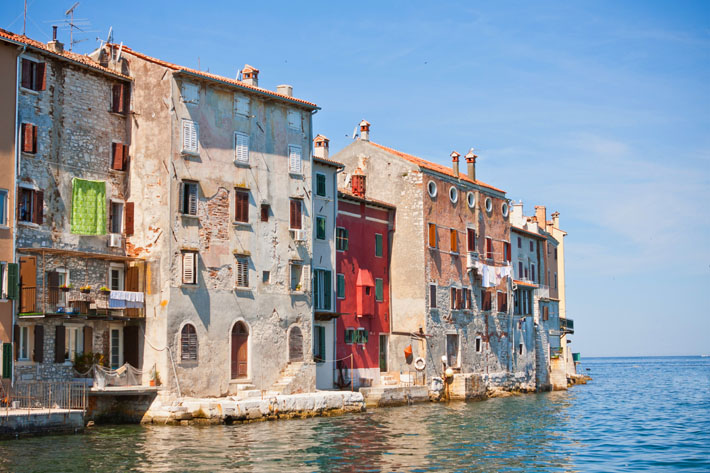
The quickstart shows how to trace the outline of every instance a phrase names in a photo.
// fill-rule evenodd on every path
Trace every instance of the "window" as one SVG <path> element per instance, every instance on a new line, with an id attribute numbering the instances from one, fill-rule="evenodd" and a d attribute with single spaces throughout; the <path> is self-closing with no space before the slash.
<path id="1" fill-rule="evenodd" d="M 21 86 L 26 89 L 37 91 L 45 90 L 46 86 L 46 70 L 45 63 L 37 62 L 23 57 L 22 62 L 22 66 Z"/>
<path id="2" fill-rule="evenodd" d="M 471 309 L 471 301 L 470 296 L 471 292 L 469 288 L 463 288 L 462 291 L 462 309 Z"/>
<path id="3" fill-rule="evenodd" d="M 549 320 L 549 307 L 547 306 L 543 306 L 542 320 L 545 321 Z"/>
<path id="4" fill-rule="evenodd" d="M 437 288 L 436 284 L 430 284 L 429 287 L 429 298 L 430 308 L 437 308 Z"/>
<path id="5" fill-rule="evenodd" d="M 234 112 L 236 115 L 240 115 L 245 117 L 249 115 L 249 108 L 250 102 L 249 98 L 236 94 L 234 96 Z"/>
<path id="6" fill-rule="evenodd" d="M 348 251 L 348 230 L 339 226 L 336 230 L 336 251 Z"/>
<path id="7" fill-rule="evenodd" d="M 8 191 L 4 189 L 0 189 L 0 226 L 4 226 L 8 225 Z"/>
<path id="8" fill-rule="evenodd" d="M 20 337 L 18 341 L 19 345 L 19 349 L 18 358 L 19 361 L 29 361 L 29 335 L 30 331 L 28 326 L 19 326 L 19 333 Z"/>
<path id="9" fill-rule="evenodd" d="M 235 189 L 235 222 L 249 223 L 249 191 L 239 190 Z"/>
<path id="10" fill-rule="evenodd" d="M 529 241 L 529 251 L 534 251 L 533 242 L 534 241 Z"/>
<path id="11" fill-rule="evenodd" d="M 236 132 L 235 135 L 235 160 L 240 163 L 249 163 L 249 137 L 247 134 Z"/>
<path id="12" fill-rule="evenodd" d="M 467 194 L 467 202 L 469 207 L 473 209 L 475 205 L 476 201 L 475 194 L 472 192 L 470 190 Z"/>
<path id="13" fill-rule="evenodd" d="M 21 149 L 23 153 L 35 154 L 37 151 L 37 126 L 29 123 L 23 123 L 21 126 L 21 138 L 22 140 Z"/>
<path id="14" fill-rule="evenodd" d="M 505 292 L 498 292 L 497 294 L 497 298 L 498 312 L 507 312 L 507 293 Z"/>
<path id="15" fill-rule="evenodd" d="M 181 207 L 181 213 L 185 215 L 197 216 L 198 192 L 198 186 L 197 182 L 189 181 L 183 181 L 182 186 Z"/>
<path id="16" fill-rule="evenodd" d="M 289 172 L 295 174 L 301 174 L 302 170 L 301 171 L 302 150 L 300 146 L 291 145 L 288 147 L 289 155 Z"/>
<path id="17" fill-rule="evenodd" d="M 109 211 L 109 229 L 110 233 L 119 234 L 123 233 L 123 206 L 124 208 L 123 202 L 111 201 Z"/>
<path id="18" fill-rule="evenodd" d="M 64 357 L 65 361 L 74 361 L 77 355 L 83 354 L 84 350 L 84 339 L 83 326 L 73 326 L 65 325 L 65 350 Z"/>
<path id="19" fill-rule="evenodd" d="M 523 345 L 521 342 L 518 346 L 518 354 L 521 355 L 523 354 Z"/>
<path id="20" fill-rule="evenodd" d="M 527 265 L 524 269 L 524 278 L 527 279 L 529 278 L 528 266 L 527 268 Z"/>
<path id="21" fill-rule="evenodd" d="M 455 229 L 451 229 L 450 232 L 451 248 L 451 252 L 454 253 L 458 253 L 458 233 Z"/>
<path id="22" fill-rule="evenodd" d="M 18 207 L 19 221 L 35 223 L 41 225 L 43 222 L 43 191 L 38 191 L 20 186 L 19 191 Z"/>
<path id="23" fill-rule="evenodd" d="M 197 252 L 193 251 L 186 251 L 182 253 L 182 284 L 188 284 L 193 285 L 197 283 Z"/>
<path id="24" fill-rule="evenodd" d="M 349 329 L 345 329 L 344 335 L 344 339 L 346 344 L 351 344 L 355 343 L 355 330 L 351 328 L 347 328 Z"/>
<path id="25" fill-rule="evenodd" d="M 476 250 L 476 234 L 475 229 L 469 228 L 467 228 L 467 250 L 470 252 L 475 252 Z"/>
<path id="26" fill-rule="evenodd" d="M 358 328 L 355 335 L 357 344 L 367 344 L 368 340 L 368 332 L 366 329 L 362 328 Z"/>
<path id="27" fill-rule="evenodd" d="M 486 258 L 489 259 L 493 259 L 493 253 L 492 240 L 490 237 L 486 237 Z"/>
<path id="28" fill-rule="evenodd" d="M 110 265 L 109 272 L 109 288 L 113 291 L 120 291 L 124 290 L 125 276 L 125 270 L 123 264 L 114 264 Z"/>
<path id="29" fill-rule="evenodd" d="M 433 181 L 429 181 L 427 185 L 427 189 L 428 193 L 430 196 L 432 198 L 436 197 L 437 193 L 437 186 L 435 182 Z"/>
<path id="30" fill-rule="evenodd" d="M 507 203 L 505 202 L 503 202 L 501 208 L 503 217 L 507 217 L 508 216 L 509 208 Z"/>
<path id="31" fill-rule="evenodd" d="M 321 196 L 326 196 L 326 177 L 324 174 L 318 173 L 316 175 L 316 195 Z"/>
<path id="32" fill-rule="evenodd" d="M 128 154 L 129 148 L 127 145 L 120 143 L 114 142 L 112 143 L 111 166 L 111 170 L 124 171 L 127 169 L 128 161 Z"/>
<path id="33" fill-rule="evenodd" d="M 302 229 L 302 199 L 290 199 L 290 229 Z"/>
<path id="34" fill-rule="evenodd" d="M 486 211 L 490 213 L 492 210 L 492 201 L 490 197 L 487 197 L 485 201 L 485 207 Z"/>
<path id="35" fill-rule="evenodd" d="M 511 246 L 509 242 L 504 242 L 504 261 L 509 262 L 511 261 Z"/>
<path id="36" fill-rule="evenodd" d="M 484 311 L 490 311 L 492 308 L 492 299 L 491 294 L 488 290 L 482 289 L 481 293 L 482 309 Z"/>
<path id="37" fill-rule="evenodd" d="M 452 185 L 449 190 L 449 197 L 452 203 L 455 204 L 458 200 L 458 191 L 455 186 L 454 188 Z"/>
<path id="38" fill-rule="evenodd" d="M 289 128 L 301 131 L 302 127 L 301 115 L 299 111 L 293 110 L 289 110 L 287 114 Z"/>
<path id="39" fill-rule="evenodd" d="M 380 302 L 384 301 L 383 286 L 383 279 L 381 278 L 375 278 L 375 300 L 379 302 Z"/>
<path id="40" fill-rule="evenodd" d="M 268 204 L 261 204 L 261 221 L 264 222 L 268 222 L 269 218 L 270 209 L 270 205 Z"/>
<path id="41" fill-rule="evenodd" d="M 130 84 L 114 84 L 112 87 L 112 101 L 111 112 L 125 114 L 129 113 L 130 105 Z"/>
<path id="42" fill-rule="evenodd" d="M 296 262 L 290 262 L 290 291 L 302 291 L 302 279 L 303 267 L 302 263 Z"/>
<path id="43" fill-rule="evenodd" d="M 520 248 L 522 247 L 522 241 L 521 237 L 517 237 L 517 247 Z"/>
<path id="44" fill-rule="evenodd" d="M 451 288 L 450 289 L 450 308 L 453 309 L 457 309 L 459 308 L 460 298 L 460 294 L 458 289 L 453 287 Z"/>
<path id="45" fill-rule="evenodd" d="M 554 248 L 554 259 L 557 260 L 557 248 Z"/>
<path id="46" fill-rule="evenodd" d="M 336 277 L 336 294 L 338 299 L 344 299 L 345 297 L 345 279 L 344 274 L 337 274 Z"/>
<path id="47" fill-rule="evenodd" d="M 453 367 L 458 367 L 459 338 L 457 334 L 447 334 L 446 339 L 446 344 L 447 362 L 448 366 Z"/>
<path id="48" fill-rule="evenodd" d="M 262 271 L 262 281 L 264 284 L 268 284 L 270 281 L 270 271 L 265 271 Z"/>
<path id="49" fill-rule="evenodd" d="M 185 153 L 199 153 L 199 147 L 198 143 L 199 139 L 199 129 L 197 123 L 193 121 L 182 119 L 182 136 L 183 140 L 182 151 Z"/>
<path id="50" fill-rule="evenodd" d="M 436 225 L 432 223 L 428 223 L 428 243 L 430 248 L 436 248 L 437 246 L 436 229 Z"/>
<path id="51" fill-rule="evenodd" d="M 182 102 L 195 105 L 199 104 L 199 85 L 197 84 L 187 82 L 183 82 L 181 86 L 181 98 Z"/>
<path id="52" fill-rule="evenodd" d="M 236 255 L 235 271 L 236 277 L 235 286 L 239 288 L 249 288 L 249 257 L 245 255 Z"/>
<path id="53" fill-rule="evenodd" d="M 535 264 L 531 263 L 530 270 L 530 275 L 532 282 L 536 282 L 536 275 L 535 268 Z"/>
<path id="54" fill-rule="evenodd" d="M 321 240 L 325 240 L 326 238 L 326 217 L 322 216 L 317 216 L 316 219 L 316 239 Z"/>
<path id="55" fill-rule="evenodd" d="M 326 359 L 325 327 L 320 325 L 314 325 L 314 340 L 313 344 L 314 350 L 313 354 L 314 356 L 314 361 L 317 363 L 323 363 Z"/>
<path id="56" fill-rule="evenodd" d="M 332 293 L 331 285 L 332 275 L 331 271 L 319 269 L 314 270 L 314 302 L 316 310 L 331 310 L 331 291 Z"/>
<path id="57" fill-rule="evenodd" d="M 478 354 L 479 353 L 482 351 L 482 341 L 481 337 L 476 337 L 475 342 L 475 350 Z"/>
<path id="58" fill-rule="evenodd" d="M 196 329 L 193 325 L 188 323 L 181 329 L 181 361 L 197 361 L 198 350 Z"/>
<path id="59" fill-rule="evenodd" d="M 550 286 L 551 276 L 551 272 L 549 269 L 547 272 L 546 285 Z"/>
<path id="60" fill-rule="evenodd" d="M 557 290 L 558 286 L 558 276 L 556 272 L 554 275 L 554 286 Z"/>
<path id="61" fill-rule="evenodd" d="M 110 365 L 111 369 L 117 369 L 123 364 L 122 353 L 122 330 L 117 328 L 112 328 L 110 331 Z"/>
<path id="62" fill-rule="evenodd" d="M 522 279 L 523 277 L 523 262 L 519 261 L 518 264 L 518 278 Z"/>
<path id="63" fill-rule="evenodd" d="M 383 255 L 383 235 L 381 234 L 377 234 L 376 232 L 375 237 L 375 256 L 378 257 L 382 257 Z"/>

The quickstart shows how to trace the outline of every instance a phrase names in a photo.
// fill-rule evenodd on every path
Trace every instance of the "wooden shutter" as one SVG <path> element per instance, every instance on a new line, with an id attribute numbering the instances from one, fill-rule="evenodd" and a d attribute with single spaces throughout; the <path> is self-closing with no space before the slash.
<path id="1" fill-rule="evenodd" d="M 134 235 L 134 202 L 126 202 L 124 206 L 125 224 L 125 232 L 127 236 Z"/>
<path id="2" fill-rule="evenodd" d="M 549 320 L 549 308 L 548 306 L 544 306 L 543 309 L 543 320 L 545 321 Z"/>
<path id="3" fill-rule="evenodd" d="M 123 88 L 122 107 L 121 112 L 125 114 L 127 114 L 130 110 L 131 85 L 129 84 L 123 84 Z"/>
<path id="4" fill-rule="evenodd" d="M 14 334 L 13 338 L 14 342 L 14 359 L 17 360 L 19 359 L 20 337 L 21 339 L 20 330 L 20 326 L 18 325 L 14 325 Z"/>
<path id="5" fill-rule="evenodd" d="M 248 222 L 249 198 L 249 193 L 247 192 L 237 190 L 235 193 L 235 221 L 240 222 Z"/>
<path id="6" fill-rule="evenodd" d="M 124 87 L 120 84 L 113 84 L 113 93 L 112 112 L 119 113 L 123 112 L 123 97 Z"/>
<path id="7" fill-rule="evenodd" d="M 450 308 L 452 309 L 456 309 L 456 289 L 452 287 L 450 290 Z"/>
<path id="8" fill-rule="evenodd" d="M 506 261 L 509 262 L 511 261 L 511 244 L 508 242 L 505 243 L 506 253 Z"/>
<path id="9" fill-rule="evenodd" d="M 42 91 L 46 89 L 46 63 L 37 63 L 35 67 L 36 67 L 35 77 L 36 81 L 34 89 Z"/>
<path id="10" fill-rule="evenodd" d="M 301 147 L 297 146 L 289 146 L 289 172 L 299 174 L 301 173 Z"/>
<path id="11" fill-rule="evenodd" d="M 436 248 L 436 225 L 432 223 L 428 223 L 428 239 L 429 247 Z"/>
<path id="12" fill-rule="evenodd" d="M 28 89 L 32 89 L 33 82 L 32 73 L 32 62 L 27 59 L 22 59 L 22 68 L 21 87 Z"/>
<path id="13" fill-rule="evenodd" d="M 34 325 L 34 350 L 32 359 L 36 362 L 41 363 L 43 362 L 44 348 L 44 326 L 40 325 Z"/>
<path id="14" fill-rule="evenodd" d="M 261 221 L 263 222 L 267 222 L 269 217 L 269 205 L 267 204 L 262 204 L 261 207 Z"/>
<path id="15" fill-rule="evenodd" d="M 85 353 L 93 353 L 93 328 L 87 325 L 83 327 L 83 344 Z"/>
<path id="16" fill-rule="evenodd" d="M 470 252 L 475 252 L 475 230 L 468 227 L 467 232 L 467 250 Z"/>
<path id="17" fill-rule="evenodd" d="M 28 123 L 23 123 L 21 127 L 22 141 L 22 151 L 28 153 L 36 153 L 36 126 Z"/>
<path id="18" fill-rule="evenodd" d="M 64 325 L 57 325 L 55 328 L 55 356 L 54 363 L 64 363 L 65 359 L 65 329 Z"/>
<path id="19" fill-rule="evenodd" d="M 49 297 L 48 303 L 56 305 L 59 301 L 59 273 L 55 271 L 48 271 L 47 274 L 47 284 L 49 291 Z"/>
<path id="20" fill-rule="evenodd" d="M 119 170 L 119 171 L 123 169 L 123 145 L 120 143 L 112 143 L 112 163 L 111 168 L 114 170 Z"/>
<path id="21" fill-rule="evenodd" d="M 290 204 L 290 229 L 302 229 L 302 222 L 301 199 L 291 199 Z"/>
<path id="22" fill-rule="evenodd" d="M 451 252 L 456 253 L 458 253 L 458 235 L 456 230 L 451 228 L 450 232 L 451 244 Z"/>
<path id="23" fill-rule="evenodd" d="M 182 276 L 183 284 L 195 284 L 195 252 L 184 252 L 183 255 L 183 272 Z"/>
<path id="24" fill-rule="evenodd" d="M 122 162 L 122 166 L 121 170 L 125 171 L 126 169 L 127 171 L 129 156 L 129 146 L 124 144 L 123 146 L 122 144 L 123 151 Z"/>
<path id="25" fill-rule="evenodd" d="M 33 209 L 34 213 L 33 218 L 33 222 L 39 225 L 43 225 L 43 201 L 44 191 L 35 191 L 34 196 L 35 200 Z"/>
<path id="26" fill-rule="evenodd" d="M 493 257 L 492 243 L 492 239 L 487 237 L 486 240 L 486 258 L 488 259 L 492 259 Z"/>
<path id="27" fill-rule="evenodd" d="M 181 361 L 197 361 L 197 339 L 196 330 L 194 326 L 190 324 L 186 324 L 183 328 L 181 334 Z"/>
<path id="28" fill-rule="evenodd" d="M 249 136 L 245 134 L 241 133 L 235 133 L 235 159 L 240 162 L 245 163 L 249 163 Z"/>

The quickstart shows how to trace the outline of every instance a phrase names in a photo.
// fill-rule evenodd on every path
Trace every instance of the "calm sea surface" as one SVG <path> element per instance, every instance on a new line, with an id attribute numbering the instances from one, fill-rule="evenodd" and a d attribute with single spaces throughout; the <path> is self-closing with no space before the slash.
<path id="1" fill-rule="evenodd" d="M 710 471 L 710 358 L 682 357 L 674 358 L 603 358 L 583 360 L 581 368 L 595 379 L 589 384 L 561 392 L 493 399 L 483 402 L 417 405 L 408 407 L 370 410 L 366 414 L 228 426 L 190 427 L 120 426 L 95 428 L 82 435 L 41 437 L 0 442 L 0 470 L 21 472 L 210 471 L 292 472 L 309 471 L 537 471 L 541 472 L 574 471 Z"/>

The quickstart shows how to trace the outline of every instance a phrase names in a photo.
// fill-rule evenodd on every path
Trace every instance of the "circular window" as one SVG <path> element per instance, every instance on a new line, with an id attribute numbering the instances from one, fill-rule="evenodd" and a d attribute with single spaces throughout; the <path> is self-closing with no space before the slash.
<path id="1" fill-rule="evenodd" d="M 492 210 L 492 200 L 489 196 L 485 201 L 485 208 L 487 212 L 491 212 Z"/>
<path id="2" fill-rule="evenodd" d="M 502 208 L 502 213 L 503 217 L 507 217 L 508 216 L 509 208 L 508 204 L 505 202 L 503 202 L 502 205 L 501 210 Z"/>
<path id="3" fill-rule="evenodd" d="M 476 197 L 474 193 L 474 192 L 469 191 L 467 194 L 467 200 L 468 206 L 473 209 L 476 203 Z"/>
<path id="4" fill-rule="evenodd" d="M 458 199 L 458 190 L 453 186 L 452 186 L 449 191 L 449 196 L 452 203 L 456 203 Z"/>
<path id="5" fill-rule="evenodd" d="M 436 197 L 437 193 L 437 186 L 435 182 L 433 181 L 429 181 L 427 185 L 427 189 L 429 194 L 432 198 Z"/>

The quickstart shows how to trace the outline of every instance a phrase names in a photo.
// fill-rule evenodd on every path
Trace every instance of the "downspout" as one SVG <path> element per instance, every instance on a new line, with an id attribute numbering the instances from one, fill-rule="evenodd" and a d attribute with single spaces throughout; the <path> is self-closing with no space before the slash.
<path id="1" fill-rule="evenodd" d="M 18 171 L 20 163 L 19 117 L 19 96 L 21 80 L 21 57 L 27 49 L 26 43 L 17 57 L 16 74 L 15 120 L 14 138 L 15 140 L 15 165 L 13 175 L 14 180 L 13 199 L 13 219 L 14 223 L 12 227 L 12 261 L 16 262 L 16 237 L 15 233 L 17 228 L 17 197 L 18 199 L 17 190 Z M 14 332 L 15 334 L 14 326 L 16 322 L 17 299 L 12 301 L 12 321 L 11 338 L 14 348 Z M 14 363 L 11 375 L 11 385 L 14 386 L 15 376 Z M 19 274 L 19 262 L 18 264 L 18 276 Z"/>
<path id="2" fill-rule="evenodd" d="M 313 288 L 314 272 L 314 248 L 313 246 L 315 227 L 313 220 L 315 213 L 315 200 L 313 192 L 313 177 L 315 170 L 312 148 L 313 144 L 312 130 L 313 126 L 313 116 L 317 113 L 318 109 L 313 109 L 310 116 L 308 134 L 308 146 L 310 158 L 311 172 L 310 178 L 311 184 L 311 210 L 310 214 L 311 218 L 311 236 L 310 241 L 311 245 L 310 250 L 310 268 L 309 283 Z M 313 297 L 313 293 L 311 290 L 311 315 L 310 326 L 311 344 L 310 353 L 311 359 L 313 359 L 314 347 L 315 312 L 315 302 Z M 332 290 L 333 286 L 331 278 L 331 298 L 333 295 Z M 337 305 L 337 296 L 333 300 Z M 334 198 L 337 200 L 337 190 Z"/>

